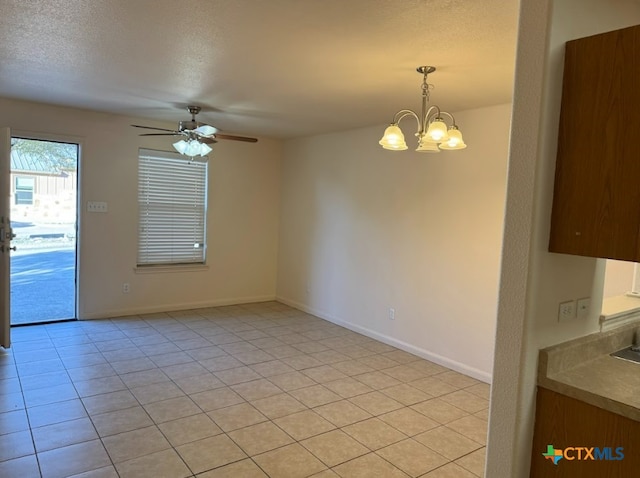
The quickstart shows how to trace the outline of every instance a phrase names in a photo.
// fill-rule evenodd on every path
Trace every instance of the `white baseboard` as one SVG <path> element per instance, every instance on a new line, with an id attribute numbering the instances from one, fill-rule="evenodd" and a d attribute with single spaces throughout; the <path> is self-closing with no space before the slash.
<path id="1" fill-rule="evenodd" d="M 430 361 L 479 380 L 486 383 L 491 384 L 491 374 L 451 359 L 428 351 L 390 336 L 375 331 L 351 322 L 340 319 L 320 310 L 307 305 L 281 296 L 277 296 L 276 300 L 285 304 L 303 311 L 366 336 L 395 347 Z"/>
<path id="2" fill-rule="evenodd" d="M 166 312 L 214 307 L 271 301 L 276 300 L 276 297 L 272 295 L 218 299 L 210 301 L 206 301 L 186 303 L 177 303 L 139 307 L 135 308 L 117 309 L 105 310 L 97 312 L 81 314 L 80 320 L 100 319 L 153 313 Z"/>

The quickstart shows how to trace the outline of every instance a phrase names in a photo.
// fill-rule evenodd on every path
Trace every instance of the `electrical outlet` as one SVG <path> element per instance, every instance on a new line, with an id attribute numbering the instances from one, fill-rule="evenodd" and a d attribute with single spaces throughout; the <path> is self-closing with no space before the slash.
<path id="1" fill-rule="evenodd" d="M 578 299 L 577 302 L 577 317 L 580 318 L 584 318 L 588 317 L 590 308 L 590 298 L 588 297 L 586 298 Z"/>
<path id="2" fill-rule="evenodd" d="M 123 283 L 122 286 L 122 292 L 126 294 L 130 292 L 130 284 L 128 283 Z"/>
<path id="3" fill-rule="evenodd" d="M 395 320 L 395 309 L 393 308 L 389 308 L 389 320 Z"/>
<path id="4" fill-rule="evenodd" d="M 558 321 L 562 321 L 569 320 L 575 318 L 576 313 L 575 308 L 575 300 L 570 300 L 572 301 L 567 301 L 559 304 Z"/>

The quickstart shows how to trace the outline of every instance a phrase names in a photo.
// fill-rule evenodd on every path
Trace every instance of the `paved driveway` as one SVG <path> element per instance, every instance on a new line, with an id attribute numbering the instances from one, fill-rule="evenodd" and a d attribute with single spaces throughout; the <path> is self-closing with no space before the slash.
<path id="1" fill-rule="evenodd" d="M 75 249 L 73 244 L 50 244 L 32 245 L 18 245 L 18 250 L 11 253 L 11 321 L 12 325 L 35 322 L 75 318 Z"/>

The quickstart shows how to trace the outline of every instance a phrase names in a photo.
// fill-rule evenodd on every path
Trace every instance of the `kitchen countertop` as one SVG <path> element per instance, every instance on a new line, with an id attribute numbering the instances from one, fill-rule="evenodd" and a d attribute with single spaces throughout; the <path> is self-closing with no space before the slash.
<path id="1" fill-rule="evenodd" d="M 541 350 L 539 358 L 538 385 L 634 420 L 640 421 L 640 364 L 610 356 L 611 353 L 632 345 L 636 331 L 640 332 L 640 320 L 608 331 L 593 334 Z"/>

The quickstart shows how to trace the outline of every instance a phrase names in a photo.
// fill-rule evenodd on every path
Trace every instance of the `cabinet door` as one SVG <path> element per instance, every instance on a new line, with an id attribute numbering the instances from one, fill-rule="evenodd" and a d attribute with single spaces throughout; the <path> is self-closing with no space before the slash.
<path id="1" fill-rule="evenodd" d="M 640 262 L 640 25 L 572 41 L 566 44 L 563 89 L 558 141 L 555 185 L 549 251 Z"/>
<path id="2" fill-rule="evenodd" d="M 640 422 L 613 413 L 553 391 L 538 387 L 536 402 L 536 414 L 533 440 L 530 478 L 605 478 L 638 477 L 640 468 Z M 576 447 L 585 448 L 597 447 L 601 450 L 609 448 L 607 455 L 598 459 L 594 456 L 584 455 L 584 460 L 578 459 L 579 452 Z M 556 465 L 548 457 L 550 444 L 552 449 L 565 450 L 570 447 L 574 448 L 566 457 L 559 460 Z"/>

